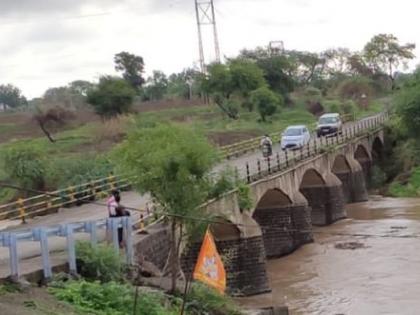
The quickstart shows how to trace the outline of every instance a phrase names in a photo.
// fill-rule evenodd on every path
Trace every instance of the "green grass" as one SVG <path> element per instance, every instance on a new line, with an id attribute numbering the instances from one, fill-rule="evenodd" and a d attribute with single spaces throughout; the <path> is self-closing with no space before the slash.
<path id="1" fill-rule="evenodd" d="M 419 197 L 420 195 L 420 167 L 416 167 L 413 171 L 409 179 L 408 178 L 408 182 L 403 184 L 397 181 L 394 181 L 389 187 L 388 191 L 391 196 L 396 197 Z"/>
<path id="2" fill-rule="evenodd" d="M 13 123 L 1 123 L 0 126 L 0 133 L 2 133 L 13 132 L 17 130 L 17 126 Z"/>

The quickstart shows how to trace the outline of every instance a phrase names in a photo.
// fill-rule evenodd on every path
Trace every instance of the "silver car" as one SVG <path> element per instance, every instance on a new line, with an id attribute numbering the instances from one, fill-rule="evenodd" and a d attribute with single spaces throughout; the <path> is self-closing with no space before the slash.
<path id="1" fill-rule="evenodd" d="M 298 125 L 294 126 L 290 126 L 282 133 L 281 140 L 281 146 L 282 150 L 291 149 L 298 149 L 304 147 L 310 140 L 311 136 L 309 131 L 307 127 L 303 125 Z"/>
<path id="2" fill-rule="evenodd" d="M 320 137 L 326 135 L 334 135 L 342 132 L 343 124 L 339 114 L 337 113 L 329 113 L 321 116 L 319 119 L 317 127 L 317 136 Z"/>

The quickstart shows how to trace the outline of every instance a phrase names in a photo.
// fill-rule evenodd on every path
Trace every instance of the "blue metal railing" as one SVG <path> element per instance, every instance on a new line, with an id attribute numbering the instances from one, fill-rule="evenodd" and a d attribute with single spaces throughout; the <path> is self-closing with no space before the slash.
<path id="1" fill-rule="evenodd" d="M 98 231 L 102 229 L 106 230 L 107 234 L 111 236 L 113 246 L 119 254 L 120 250 L 118 236 L 118 229 L 122 228 L 125 242 L 124 251 L 127 265 L 132 265 L 134 261 L 133 232 L 133 221 L 131 217 L 121 217 L 117 218 L 109 218 L 97 221 L 93 221 L 78 223 L 74 223 L 51 227 L 34 228 L 30 230 L 6 232 L 0 232 L 0 245 L 9 249 L 9 257 L 10 275 L 12 279 L 18 279 L 21 275 L 19 264 L 18 244 L 21 242 L 39 242 L 41 251 L 44 278 L 49 279 L 52 277 L 52 267 L 50 261 L 50 253 L 48 237 L 62 237 L 66 238 L 66 249 L 67 253 L 69 270 L 71 274 L 77 274 L 76 257 L 76 244 L 75 233 L 86 233 L 90 235 L 90 242 L 94 247 L 98 242 Z"/>

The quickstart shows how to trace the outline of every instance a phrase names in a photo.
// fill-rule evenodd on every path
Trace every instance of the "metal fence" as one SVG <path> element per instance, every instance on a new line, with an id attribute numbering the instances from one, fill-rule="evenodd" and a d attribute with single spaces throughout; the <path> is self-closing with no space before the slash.
<path id="1" fill-rule="evenodd" d="M 236 173 L 240 175 L 247 183 L 251 183 L 260 180 L 268 175 L 289 169 L 293 167 L 298 163 L 324 153 L 328 152 L 336 147 L 344 144 L 351 140 L 361 137 L 365 137 L 372 133 L 380 130 L 388 117 L 387 113 L 383 113 L 376 116 L 371 117 L 355 123 L 350 127 L 343 129 L 343 133 L 337 133 L 331 136 L 317 138 L 313 136 L 310 141 L 304 146 L 296 150 L 286 150 L 280 153 L 278 152 L 273 156 L 246 163 L 244 169 L 236 169 Z"/>

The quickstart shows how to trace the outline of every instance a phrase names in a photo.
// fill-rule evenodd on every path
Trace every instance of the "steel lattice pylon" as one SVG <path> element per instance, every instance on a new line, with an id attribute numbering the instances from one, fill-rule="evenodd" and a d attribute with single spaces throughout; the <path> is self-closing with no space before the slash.
<path id="1" fill-rule="evenodd" d="M 208 25 L 213 26 L 213 33 L 215 50 L 215 54 L 216 62 L 220 62 L 220 50 L 218 38 L 214 5 L 213 0 L 195 0 L 195 5 L 197 22 L 199 42 L 199 46 L 200 66 L 202 73 L 206 72 L 206 68 L 204 51 L 203 42 L 202 27 Z"/>

